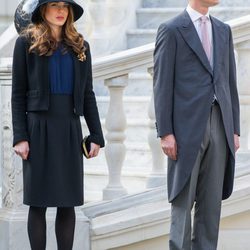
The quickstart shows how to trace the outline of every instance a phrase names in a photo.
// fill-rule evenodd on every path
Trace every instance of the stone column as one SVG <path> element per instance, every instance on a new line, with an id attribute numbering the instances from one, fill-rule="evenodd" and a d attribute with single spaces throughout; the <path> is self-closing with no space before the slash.
<path id="1" fill-rule="evenodd" d="M 167 179 L 164 161 L 164 154 L 162 151 L 159 138 L 157 138 L 157 134 L 155 124 L 155 118 L 154 99 L 153 94 L 152 92 L 151 100 L 148 109 L 148 114 L 150 121 L 149 120 L 149 125 L 148 142 L 151 150 L 152 156 L 152 170 L 148 178 L 146 185 L 147 188 L 152 188 L 161 186 L 166 184 Z M 151 68 L 148 71 L 152 77 L 153 74 L 153 69 Z"/>
<path id="2" fill-rule="evenodd" d="M 2 134 L 1 139 L 1 157 L 2 179 L 2 206 L 0 206 L 0 250 L 7 250 L 30 249 L 27 231 L 27 224 L 28 206 L 23 206 L 23 192 L 22 163 L 21 158 L 15 155 L 12 146 L 12 133 L 11 110 L 11 59 L 7 60 L 0 59 L 0 91 L 1 95 L 0 110 L 1 124 L 0 128 Z M 74 250 L 90 249 L 89 223 L 88 219 L 78 207 L 76 211 L 77 220 L 76 225 Z M 52 250 L 56 249 L 56 240 L 54 231 L 55 209 L 49 209 L 47 213 L 47 250 Z"/>
<path id="3" fill-rule="evenodd" d="M 89 12 L 92 19 L 92 23 L 93 27 L 92 26 L 92 31 L 90 34 L 89 41 L 90 41 L 92 53 L 93 57 L 105 55 L 108 48 L 109 41 L 108 40 L 106 28 L 106 10 L 107 12 L 106 0 L 90 0 L 88 6 Z"/>
<path id="4" fill-rule="evenodd" d="M 123 107 L 123 89 L 127 86 L 128 82 L 128 75 L 124 75 L 116 78 L 105 80 L 105 84 L 108 88 L 110 93 L 110 99 L 108 113 L 106 117 L 106 122 L 107 136 L 106 134 L 107 144 L 105 150 L 106 159 L 108 167 L 109 173 L 109 182 L 107 186 L 103 191 L 103 199 L 108 200 L 122 196 L 128 193 L 121 183 L 121 172 L 123 164 L 125 158 L 126 150 L 124 143 L 125 138 L 126 118 Z"/>
<path id="5" fill-rule="evenodd" d="M 249 62 L 250 54 L 250 41 L 245 41 L 247 42 L 240 43 L 235 46 L 237 53 L 237 70 L 238 86 L 238 90 L 240 99 L 241 123 L 241 135 L 240 139 L 241 147 L 241 151 L 246 151 L 250 152 L 250 87 L 249 83 L 250 75 L 250 60 Z"/>

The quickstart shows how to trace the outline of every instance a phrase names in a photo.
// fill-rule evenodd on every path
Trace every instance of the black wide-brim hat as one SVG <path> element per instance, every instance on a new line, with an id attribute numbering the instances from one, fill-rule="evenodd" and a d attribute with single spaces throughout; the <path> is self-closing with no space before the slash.
<path id="1" fill-rule="evenodd" d="M 84 11 L 82 7 L 72 0 L 39 0 L 39 1 L 36 7 L 33 12 L 31 17 L 31 21 L 34 23 L 39 23 L 37 22 L 41 21 L 41 17 L 40 10 L 39 10 L 42 5 L 52 2 L 64 2 L 70 4 L 72 7 L 74 15 L 74 21 L 77 21 L 82 15 Z"/>

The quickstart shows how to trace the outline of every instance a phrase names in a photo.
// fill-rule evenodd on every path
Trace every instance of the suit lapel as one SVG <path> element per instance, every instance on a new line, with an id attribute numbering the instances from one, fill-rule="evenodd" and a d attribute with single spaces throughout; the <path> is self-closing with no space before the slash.
<path id="1" fill-rule="evenodd" d="M 208 59 L 202 46 L 202 44 L 195 28 L 186 10 L 185 10 L 182 15 L 182 25 L 179 27 L 178 28 L 183 38 L 187 43 L 190 48 L 192 49 L 199 59 L 203 65 L 211 75 L 213 75 L 213 71 L 211 67 Z"/>
<path id="2" fill-rule="evenodd" d="M 211 17 L 212 26 L 213 36 L 213 58 L 214 78 L 216 78 L 217 77 L 220 70 L 220 66 L 223 59 L 223 53 L 225 45 L 225 32 L 224 28 L 215 18 Z"/>

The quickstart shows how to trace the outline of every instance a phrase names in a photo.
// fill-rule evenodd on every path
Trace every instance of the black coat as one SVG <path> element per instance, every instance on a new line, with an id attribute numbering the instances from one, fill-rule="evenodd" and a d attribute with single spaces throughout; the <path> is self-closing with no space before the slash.
<path id="1" fill-rule="evenodd" d="M 49 80 L 48 56 L 39 56 L 34 53 L 29 53 L 28 50 L 30 45 L 26 37 L 20 36 L 16 41 L 13 58 L 12 81 L 12 96 L 11 100 L 12 106 L 12 112 L 13 132 L 14 136 L 13 141 L 13 145 L 14 145 L 21 141 L 29 141 L 29 137 L 27 129 L 26 113 L 30 111 L 44 111 L 48 110 L 50 101 L 49 99 L 50 95 Z M 80 61 L 74 52 L 70 51 L 73 55 L 74 60 L 74 91 L 73 95 L 74 105 L 74 113 L 85 118 L 90 133 L 91 141 L 103 147 L 104 146 L 104 142 L 95 95 L 93 91 L 92 78 L 92 70 L 90 49 L 88 44 L 85 40 L 86 54 L 86 61 Z"/>

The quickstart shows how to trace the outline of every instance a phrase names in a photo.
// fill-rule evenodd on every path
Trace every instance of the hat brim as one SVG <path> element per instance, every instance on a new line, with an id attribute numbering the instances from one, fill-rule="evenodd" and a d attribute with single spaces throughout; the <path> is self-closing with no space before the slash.
<path id="1" fill-rule="evenodd" d="M 41 21 L 40 8 L 41 6 L 50 2 L 64 2 L 69 3 L 72 7 L 74 15 L 74 22 L 76 21 L 83 15 L 84 11 L 82 7 L 76 3 L 72 1 L 68 0 L 56 0 L 50 1 L 52 0 L 48 0 L 46 1 L 41 2 L 43 3 L 38 4 L 32 14 L 31 19 L 32 23 L 37 23 Z"/>

